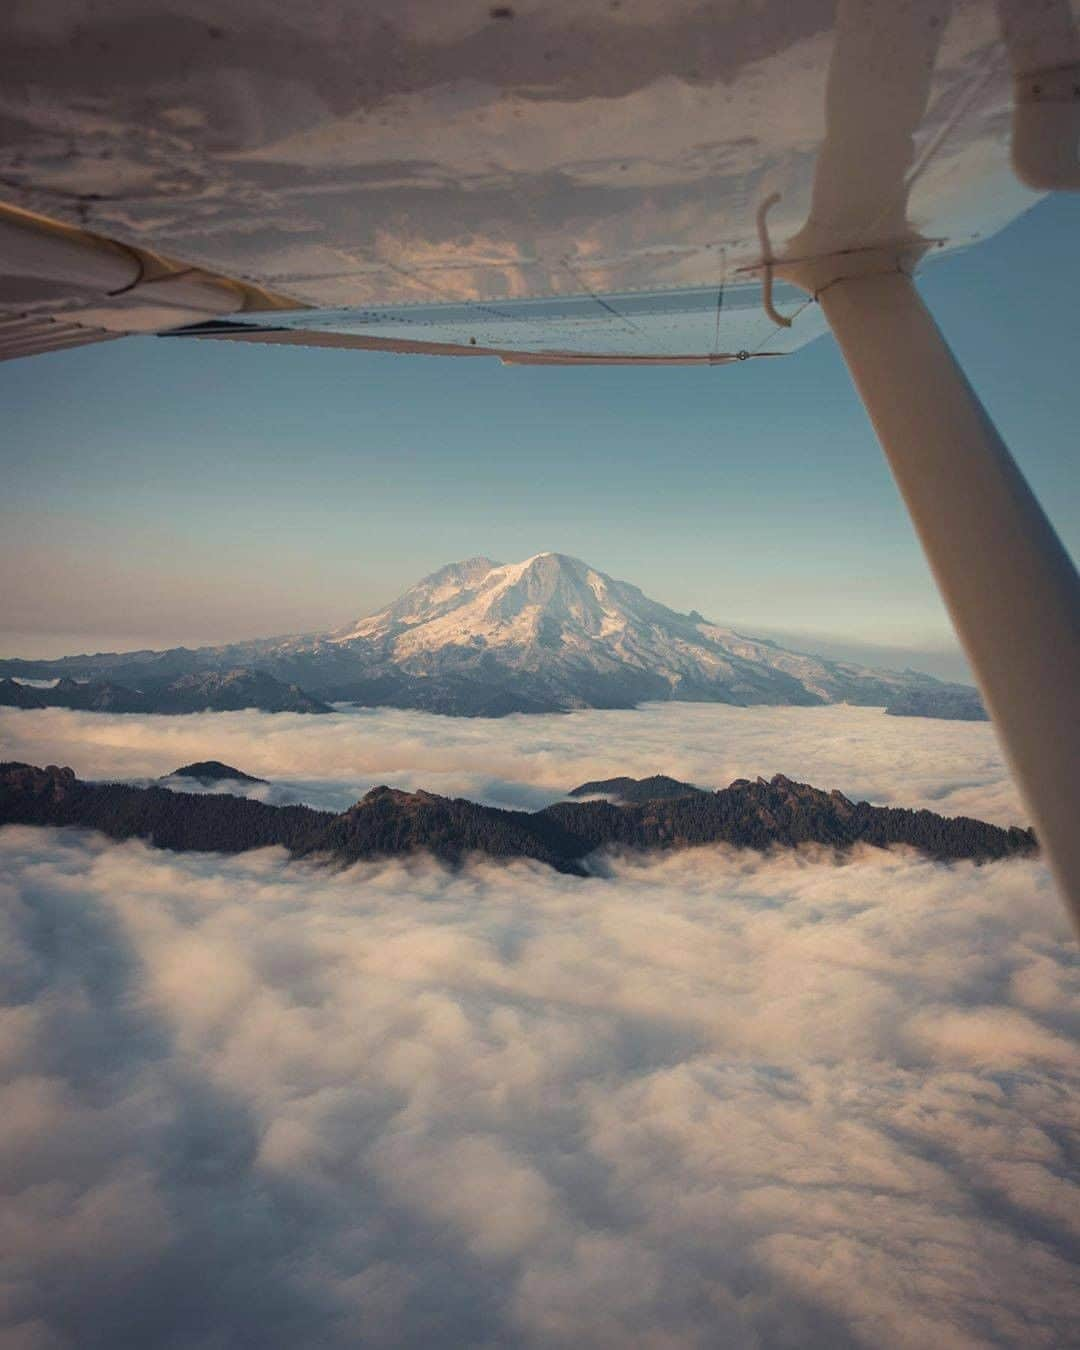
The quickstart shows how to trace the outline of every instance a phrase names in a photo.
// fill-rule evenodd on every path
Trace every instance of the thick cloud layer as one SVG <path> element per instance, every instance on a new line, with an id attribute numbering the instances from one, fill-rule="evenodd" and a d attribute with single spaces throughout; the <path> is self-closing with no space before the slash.
<path id="1" fill-rule="evenodd" d="M 1076 950 L 1038 862 L 941 867 L 908 855 L 865 851 L 841 867 L 811 853 L 741 854 L 715 848 L 614 864 L 587 882 L 526 864 L 478 864 L 456 875 L 423 860 L 319 872 L 272 850 L 231 860 L 160 852 L 70 831 L 0 830 L 4 871 L 0 1127 L 1 1345 L 22 1350 L 335 1346 L 894 1347 L 1064 1346 L 1075 1330 L 1080 1191 L 1068 1150 L 1080 1083 Z"/>
<path id="2" fill-rule="evenodd" d="M 328 872 L 270 850 L 234 858 L 171 854 L 82 833 L 7 827 L 0 842 L 0 1345 L 6 1350 L 480 1346 L 781 1348 L 1063 1346 L 1080 1311 L 1072 1266 L 1080 1250 L 1076 1141 L 1080 1014 L 1075 947 L 1043 866 L 1035 861 L 943 867 L 904 852 L 858 851 L 842 865 L 814 850 L 763 855 L 718 849 L 613 860 L 587 881 L 524 863 L 478 862 L 455 874 L 423 858 Z M 277 781 L 253 793 L 343 807 L 378 780 L 535 807 L 585 778 L 666 771 L 707 785 L 777 770 L 858 796 L 1010 821 L 1024 818 L 987 726 L 893 719 L 865 709 L 739 709 L 663 704 L 636 712 L 470 722 L 385 711 L 312 718 L 248 713 L 145 719 L 53 710 L 0 713 L 3 756 L 72 764 L 84 777 L 149 777 L 196 759 L 217 758 Z"/>
<path id="3" fill-rule="evenodd" d="M 538 809 L 580 782 L 624 774 L 643 776 L 662 772 L 709 787 L 726 786 L 734 777 L 783 774 L 881 804 L 928 807 L 946 814 L 968 814 L 1002 824 L 1027 823 L 989 724 L 886 717 L 881 710 L 840 706 L 816 708 L 733 708 L 720 705 L 655 704 L 636 710 L 511 717 L 497 721 L 448 718 L 388 709 L 341 712 L 324 717 L 246 712 L 174 717 L 112 715 L 64 710 L 0 710 L 0 755 L 36 763 L 67 763 L 86 778 L 157 776 L 194 760 L 219 759 L 278 784 L 251 792 L 268 800 L 297 799 L 330 809 L 344 809 L 375 783 L 424 788 L 501 805 Z"/>

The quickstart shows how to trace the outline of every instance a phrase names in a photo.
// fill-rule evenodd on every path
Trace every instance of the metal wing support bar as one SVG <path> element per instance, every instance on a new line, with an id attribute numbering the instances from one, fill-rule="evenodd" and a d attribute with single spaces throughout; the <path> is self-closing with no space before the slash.
<path id="1" fill-rule="evenodd" d="M 1080 580 L 1069 557 L 912 283 L 903 270 L 840 279 L 820 290 L 819 298 L 878 436 L 1034 820 L 1037 833 L 1076 926 L 1080 932 L 1080 838 L 1076 786 L 1080 762 Z"/>

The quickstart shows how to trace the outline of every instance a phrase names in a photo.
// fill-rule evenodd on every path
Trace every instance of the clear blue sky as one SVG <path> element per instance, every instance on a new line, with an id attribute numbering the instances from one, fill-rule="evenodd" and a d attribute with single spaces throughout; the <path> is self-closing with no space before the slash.
<path id="1" fill-rule="evenodd" d="M 190 644 L 334 626 L 372 609 L 446 561 L 478 553 L 509 561 L 548 549 L 572 553 L 670 603 L 753 631 L 823 635 L 897 648 L 948 649 L 948 624 L 879 451 L 832 340 L 826 338 L 788 359 L 720 368 L 512 369 L 487 362 L 170 341 L 146 337 L 0 366 L 4 427 L 0 653 L 43 656 L 112 646 Z M 1076 449 L 1079 417 L 1080 199 L 1060 197 L 1043 203 L 987 244 L 925 268 L 922 291 L 1071 550 L 1080 547 L 1080 485 Z"/>

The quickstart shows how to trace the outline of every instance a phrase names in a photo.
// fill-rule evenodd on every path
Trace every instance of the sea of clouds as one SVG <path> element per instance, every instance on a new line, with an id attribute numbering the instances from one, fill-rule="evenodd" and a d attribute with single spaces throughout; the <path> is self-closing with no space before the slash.
<path id="1" fill-rule="evenodd" d="M 906 851 L 750 853 L 718 848 L 613 860 L 586 881 L 525 862 L 477 861 L 457 872 L 420 857 L 329 872 L 269 849 L 235 858 L 172 854 L 79 831 L 0 829 L 0 1345 L 9 1350 L 139 1347 L 648 1347 L 1063 1347 L 1076 1334 L 1080 1210 L 1076 1149 L 1080 1079 L 1080 966 L 1064 913 L 1038 860 L 940 866 Z M 1022 820 L 988 727 L 885 718 L 868 710 L 669 709 L 465 723 L 404 713 L 302 717 L 112 718 L 47 709 L 0 719 L 3 757 L 73 764 L 84 777 L 156 776 L 189 759 L 216 757 L 328 799 L 389 778 L 480 796 L 546 800 L 588 776 L 668 771 L 708 784 L 775 770 L 871 798 Z"/>
<path id="2" fill-rule="evenodd" d="M 0 757 L 38 764 L 69 764 L 82 778 L 144 781 L 196 760 L 217 759 L 274 783 L 245 791 L 268 801 L 300 800 L 325 809 L 344 810 L 372 786 L 420 787 L 504 807 L 539 809 L 582 782 L 624 774 L 639 777 L 661 772 L 709 788 L 725 786 L 737 777 L 785 775 L 880 804 L 930 808 L 945 814 L 965 814 L 1002 824 L 1028 823 L 990 724 L 889 717 L 880 709 L 836 706 L 809 708 L 737 708 L 723 705 L 659 703 L 633 710 L 591 711 L 545 716 L 517 715 L 498 720 L 453 718 L 389 709 L 342 709 L 330 715 L 272 714 L 249 711 L 173 717 L 91 713 L 62 709 L 33 710 L 0 709 Z"/>

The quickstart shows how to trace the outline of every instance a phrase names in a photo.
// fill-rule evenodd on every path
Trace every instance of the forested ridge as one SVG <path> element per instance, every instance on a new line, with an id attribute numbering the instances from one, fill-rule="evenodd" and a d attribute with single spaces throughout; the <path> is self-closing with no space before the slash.
<path id="1" fill-rule="evenodd" d="M 508 811 L 425 792 L 376 787 L 346 812 L 335 814 L 299 805 L 275 806 L 245 797 L 81 781 L 71 769 L 0 763 L 0 824 L 75 826 L 94 829 L 114 839 L 140 838 L 160 848 L 231 853 L 278 844 L 296 856 L 313 856 L 341 862 L 426 851 L 454 865 L 474 851 L 503 858 L 529 857 L 566 872 L 585 874 L 584 859 L 597 850 L 613 847 L 657 851 L 720 843 L 756 849 L 814 843 L 841 850 L 860 844 L 913 846 L 934 860 L 989 860 L 1035 852 L 1036 842 L 1031 830 L 1000 827 L 965 817 L 949 818 L 924 810 L 878 807 L 777 776 L 771 780 L 739 780 L 716 793 L 690 787 L 684 796 L 672 796 L 673 780 L 606 780 L 640 790 L 640 783 L 663 782 L 664 797 L 641 801 L 563 801 L 536 812 Z"/>
<path id="2" fill-rule="evenodd" d="M 1033 832 L 1015 827 L 1006 829 L 966 817 L 945 817 L 927 810 L 882 807 L 852 802 L 837 791 L 827 792 L 776 774 L 772 780 L 737 780 L 727 788 L 711 793 L 686 784 L 686 793 L 676 796 L 669 780 L 665 780 L 665 798 L 649 801 L 575 801 L 558 803 L 546 809 L 571 833 L 595 847 L 614 844 L 641 849 L 674 848 L 720 842 L 758 849 L 779 845 L 817 843 L 845 849 L 861 842 L 881 847 L 905 843 L 938 860 L 970 859 L 987 860 L 1035 850 Z M 582 786 L 602 791 L 603 783 Z"/>
<path id="3" fill-rule="evenodd" d="M 36 768 L 25 764 L 0 763 L 0 824 L 73 825 L 94 829 L 114 839 L 141 838 L 158 847 L 184 851 L 241 852 L 278 843 L 293 851 L 335 817 L 331 814 L 300 805 L 272 806 L 249 798 L 220 794 L 175 792 L 159 786 L 139 787 L 116 783 L 94 784 L 79 780 L 70 768 Z"/>

